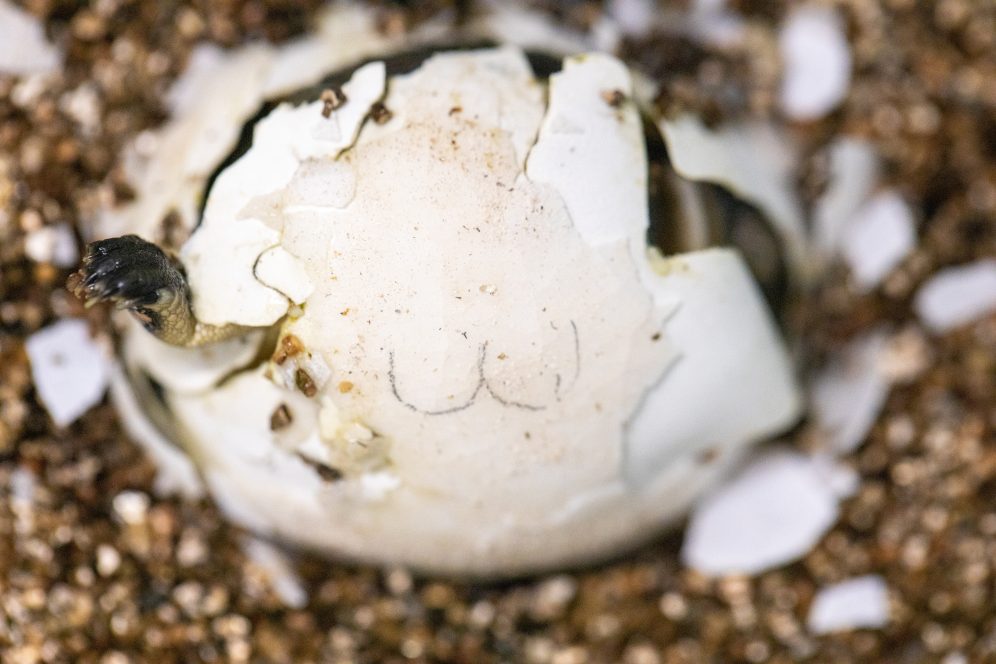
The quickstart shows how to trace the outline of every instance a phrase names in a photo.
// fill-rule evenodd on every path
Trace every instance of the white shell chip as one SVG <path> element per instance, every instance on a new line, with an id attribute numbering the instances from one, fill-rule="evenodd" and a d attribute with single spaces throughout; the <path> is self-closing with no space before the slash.
<path id="1" fill-rule="evenodd" d="M 80 258 L 75 238 L 68 224 L 61 223 L 49 226 L 44 226 L 31 232 L 25 240 L 25 254 L 33 260 L 42 263 L 50 263 L 58 267 L 66 268 L 75 266 Z"/>
<path id="2" fill-rule="evenodd" d="M 789 117 L 802 121 L 818 119 L 836 108 L 845 98 L 850 84 L 852 59 L 842 19 L 833 9 L 821 7 L 813 4 L 802 4 L 791 11 L 781 29 L 779 43 L 784 73 L 780 95 L 782 108 Z"/>
<path id="3" fill-rule="evenodd" d="M 26 348 L 31 364 L 31 372 L 41 401 L 57 426 L 66 426 L 74 421 L 102 398 L 107 386 L 109 377 L 109 361 L 104 351 L 90 336 L 86 321 L 79 319 L 63 319 L 31 335 L 26 342 Z"/>
<path id="4" fill-rule="evenodd" d="M 838 353 L 830 364 L 815 376 L 810 392 L 810 402 L 815 421 L 825 439 L 826 451 L 839 455 L 851 453 L 863 443 L 878 417 L 892 384 L 884 371 L 883 358 L 886 350 L 887 338 L 885 331 L 875 330 L 852 341 Z"/>
<path id="5" fill-rule="evenodd" d="M 916 245 L 916 237 L 912 212 L 906 202 L 895 191 L 883 191 L 869 200 L 857 211 L 843 237 L 842 252 L 860 289 L 867 290 L 874 288 L 905 258 L 912 252 Z"/>
<path id="6" fill-rule="evenodd" d="M 933 332 L 942 333 L 977 320 L 996 311 L 996 259 L 984 259 L 972 263 L 943 269 L 934 274 L 916 293 L 914 305 L 918 315 Z"/>
<path id="7" fill-rule="evenodd" d="M 46 73 L 56 70 L 61 63 L 62 55 L 58 49 L 46 40 L 42 23 L 35 17 L 7 0 L 0 0 L 0 74 L 24 75 Z"/>
<path id="8" fill-rule="evenodd" d="M 816 595 L 810 608 L 807 623 L 810 632 L 818 635 L 844 630 L 881 628 L 887 625 L 889 620 L 889 608 L 888 589 L 882 577 L 875 575 L 868 575 L 847 580 L 822 588 Z"/>

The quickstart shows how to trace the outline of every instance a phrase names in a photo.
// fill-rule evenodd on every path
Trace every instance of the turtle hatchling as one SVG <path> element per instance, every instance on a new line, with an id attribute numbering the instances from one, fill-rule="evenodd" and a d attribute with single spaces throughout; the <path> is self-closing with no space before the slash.
<path id="1" fill-rule="evenodd" d="M 89 304 L 110 301 L 119 308 L 121 362 L 113 393 L 125 424 L 181 489 L 203 485 L 232 520 L 263 535 L 344 558 L 447 574 L 500 577 L 587 563 L 618 553 L 660 532 L 755 445 L 794 424 L 801 400 L 777 312 L 797 273 L 792 224 L 772 217 L 770 204 L 722 174 L 756 165 L 726 157 L 724 141 L 695 121 L 659 118 L 652 84 L 619 60 L 559 31 L 537 48 L 535 34 L 513 27 L 538 18 L 499 7 L 446 32 L 431 24 L 399 37 L 380 33 L 372 11 L 338 3 L 314 34 L 281 48 L 254 44 L 232 52 L 202 48 L 170 95 L 171 121 L 137 141 L 122 164 L 137 193 L 133 202 L 102 212 L 71 289 Z"/>

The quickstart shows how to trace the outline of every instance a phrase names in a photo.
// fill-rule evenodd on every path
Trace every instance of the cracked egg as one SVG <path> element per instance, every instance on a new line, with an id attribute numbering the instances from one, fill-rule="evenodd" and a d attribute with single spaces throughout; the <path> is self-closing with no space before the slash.
<path id="1" fill-rule="evenodd" d="M 609 54 L 528 51 L 496 28 L 471 34 L 503 45 L 447 50 L 411 34 L 403 44 L 377 34 L 371 16 L 353 9 L 335 12 L 319 34 L 280 50 L 253 46 L 229 55 L 202 50 L 173 97 L 173 121 L 139 141 L 125 164 L 139 194 L 134 202 L 103 214 L 74 289 L 90 301 L 113 300 L 134 315 L 122 320 L 122 365 L 112 389 L 126 425 L 167 470 L 174 487 L 195 491 L 202 482 L 231 519 L 267 536 L 349 558 L 445 573 L 504 576 L 588 562 L 617 552 L 658 532 L 757 443 L 794 423 L 800 399 L 784 344 L 749 261 L 770 295 L 793 269 L 791 223 L 757 223 L 774 187 L 739 187 L 738 195 L 758 191 L 750 206 L 723 188 L 680 177 L 681 166 L 718 173 L 714 180 L 730 187 L 729 163 L 701 166 L 730 144 L 653 116 L 646 82 Z M 754 249 L 718 246 L 744 232 L 745 215 Z"/>

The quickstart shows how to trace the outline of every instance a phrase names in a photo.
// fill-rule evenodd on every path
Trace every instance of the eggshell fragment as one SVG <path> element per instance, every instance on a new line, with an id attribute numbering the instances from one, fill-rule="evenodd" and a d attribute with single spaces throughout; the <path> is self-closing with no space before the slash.
<path id="1" fill-rule="evenodd" d="M 827 450 L 837 454 L 848 454 L 855 450 L 863 443 L 877 418 L 888 394 L 891 384 L 882 367 L 888 337 L 884 331 L 875 330 L 854 340 L 841 350 L 830 364 L 816 375 L 810 391 L 810 401 L 816 423 L 824 437 Z"/>
<path id="2" fill-rule="evenodd" d="M 936 273 L 917 291 L 914 303 L 917 314 L 932 331 L 942 333 L 972 322 L 996 311 L 996 259 L 984 259 L 972 263 L 943 269 Z"/>
<path id="3" fill-rule="evenodd" d="M 255 114 L 263 101 L 318 81 L 327 72 L 347 66 L 373 53 L 382 53 L 401 46 L 400 38 L 387 38 L 377 29 L 375 11 L 360 6 L 336 4 L 320 20 L 319 34 L 299 40 L 283 51 L 255 43 L 230 52 L 206 45 L 195 48 L 188 67 L 167 96 L 174 116 L 158 134 L 143 133 L 128 149 L 123 169 L 137 193 L 134 202 L 102 212 L 94 228 L 94 239 L 132 232 L 152 242 L 160 236 L 162 220 L 172 213 L 186 232 L 196 228 L 206 179 L 235 145 L 244 123 Z M 419 42 L 419 32 L 407 36 L 413 45 Z"/>
<path id="4" fill-rule="evenodd" d="M 819 635 L 839 631 L 859 629 L 875 629 L 885 627 L 889 620 L 889 610 L 888 588 L 880 575 L 867 575 L 846 580 L 820 589 L 812 602 L 807 619 L 807 625 L 811 633 Z"/>
<path id="5" fill-rule="evenodd" d="M 662 307 L 672 302 L 675 308 L 662 329 L 679 354 L 658 385 L 646 394 L 643 402 L 628 423 L 626 477 L 641 483 L 665 469 L 678 456 L 696 452 L 723 455 L 759 438 L 763 432 L 780 429 L 794 421 L 801 409 L 791 366 L 772 321 L 765 314 L 765 305 L 742 259 L 732 250 L 714 249 L 674 256 L 656 266 L 656 278 L 647 284 Z M 662 441 L 663 431 L 667 431 L 667 444 Z"/>
<path id="6" fill-rule="evenodd" d="M 18 75 L 36 74 L 50 72 L 57 69 L 61 63 L 62 56 L 59 50 L 46 40 L 42 24 L 37 18 L 6 0 L 0 0 L 0 73 Z"/>
<path id="7" fill-rule="evenodd" d="M 278 246 L 267 250 L 260 255 L 254 269 L 255 277 L 262 283 L 285 295 L 292 303 L 299 304 L 304 303 L 314 290 L 314 286 L 302 264 L 290 253 Z"/>
<path id="8" fill-rule="evenodd" d="M 79 254 L 74 236 L 68 224 L 63 223 L 50 226 L 44 226 L 31 232 L 25 240 L 25 254 L 33 260 L 42 263 L 50 263 L 62 268 L 74 267 L 79 259 Z"/>
<path id="9" fill-rule="evenodd" d="M 240 374 L 213 391 L 199 395 L 171 395 L 170 405 L 177 418 L 188 428 L 192 454 L 199 460 L 203 476 L 212 494 L 230 518 L 262 534 L 271 535 L 295 529 L 303 525 L 313 528 L 325 523 L 326 494 L 336 489 L 335 484 L 328 486 L 307 462 L 291 450 L 275 444 L 270 426 L 270 414 L 288 399 L 288 394 L 263 376 L 262 368 Z M 319 530 L 312 534 L 320 539 L 324 533 Z M 294 514 L 293 520 L 288 521 L 287 514 Z"/>
<path id="10" fill-rule="evenodd" d="M 756 574 L 800 558 L 812 548 L 838 518 L 837 495 L 819 468 L 811 459 L 794 452 L 781 452 L 760 458 L 699 504 L 694 511 L 687 529 L 681 555 L 686 565 L 708 575 Z"/>
<path id="11" fill-rule="evenodd" d="M 590 54 L 565 60 L 563 70 L 551 77 L 547 113 L 536 142 L 529 154 L 526 173 L 533 182 L 549 184 L 561 192 L 574 226 L 588 244 L 595 245 L 629 240 L 646 229 L 648 223 L 646 203 L 646 171 L 641 119 L 633 104 L 625 101 L 632 93 L 631 77 L 623 64 L 608 55 Z M 620 95 L 618 104 L 614 106 L 607 100 L 616 93 Z"/>
<path id="12" fill-rule="evenodd" d="M 32 375 L 40 400 L 58 427 L 68 426 L 101 399 L 107 387 L 109 372 L 109 363 L 103 349 L 91 339 L 86 321 L 79 319 L 63 319 L 27 337 L 26 348 L 31 365 Z"/>
<path id="13" fill-rule="evenodd" d="M 779 44 L 784 71 L 780 97 L 782 108 L 789 117 L 802 121 L 818 119 L 838 106 L 845 96 L 850 84 L 852 60 L 842 20 L 835 11 L 812 4 L 802 4 L 789 13 L 779 35 Z"/>
<path id="14" fill-rule="evenodd" d="M 271 254 L 262 264 L 264 279 L 278 287 L 267 287 L 256 274 L 261 256 L 278 245 L 281 235 L 261 219 L 252 217 L 247 209 L 252 203 L 284 188 L 304 161 L 326 157 L 334 158 L 354 141 L 360 125 L 374 101 L 384 94 L 385 70 L 383 62 L 374 62 L 359 68 L 344 86 L 347 101 L 327 118 L 322 112 L 322 102 L 318 101 L 295 108 L 281 106 L 258 124 L 253 145 L 240 159 L 218 176 L 205 207 L 202 224 L 183 248 L 182 257 L 194 296 L 194 309 L 199 321 L 219 325 L 233 323 L 250 326 L 269 326 L 286 313 L 289 297 L 294 301 L 303 301 L 309 289 L 306 277 L 285 251 Z"/>
<path id="15" fill-rule="evenodd" d="M 221 325 L 232 323 L 250 326 L 265 326 L 273 324 L 286 313 L 289 304 L 286 295 L 263 284 L 254 274 L 254 268 L 261 254 L 279 243 L 279 233 L 268 227 L 259 219 L 247 218 L 234 221 L 239 226 L 236 235 L 224 224 L 204 224 L 184 247 L 181 254 L 193 295 L 193 308 L 198 320 L 208 324 Z"/>
<path id="16" fill-rule="evenodd" d="M 608 11 L 625 34 L 639 36 L 644 35 L 652 29 L 659 10 L 655 3 L 650 0 L 611 0 L 608 4 Z"/>
<path id="17" fill-rule="evenodd" d="M 143 447 L 156 465 L 155 491 L 160 495 L 178 495 L 195 500 L 204 496 L 204 487 L 194 463 L 174 441 L 156 427 L 145 410 L 149 406 L 138 398 L 132 383 L 121 366 L 116 364 L 111 374 L 110 392 L 126 433 Z"/>
<path id="18" fill-rule="evenodd" d="M 812 244 L 820 251 L 822 260 L 838 255 L 844 234 L 857 211 L 870 197 L 878 181 L 879 168 L 878 159 L 871 145 L 863 141 L 851 138 L 841 138 L 828 147 L 829 169 L 829 182 L 823 195 L 816 201 L 813 212 L 813 230 L 811 234 Z"/>
<path id="19" fill-rule="evenodd" d="M 322 101 L 318 100 L 296 107 L 283 104 L 256 125 L 252 147 L 217 178 L 205 206 L 203 226 L 228 225 L 237 220 L 247 206 L 260 197 L 283 189 L 303 162 L 324 157 L 336 157 L 355 140 L 359 128 L 374 102 L 384 94 L 385 70 L 383 61 L 361 66 L 343 86 L 346 102 L 325 118 Z"/>
<path id="20" fill-rule="evenodd" d="M 534 144 L 543 116 L 543 88 L 534 80 L 531 67 L 523 52 L 513 47 L 472 51 L 473 58 L 462 58 L 443 53 L 430 57 L 412 74 L 395 77 L 392 81 L 388 107 L 395 116 L 385 132 L 421 122 L 429 124 L 443 123 L 456 127 L 469 123 L 494 127 L 506 133 L 512 145 L 520 170 Z M 446 94 L 441 94 L 431 80 L 446 81 Z M 378 133 L 375 127 L 371 127 L 370 136 L 375 137 Z M 461 142 L 455 137 L 457 149 Z"/>
<path id="21" fill-rule="evenodd" d="M 243 550 L 248 560 L 264 573 L 275 593 L 286 606 L 298 609 L 305 607 L 308 601 L 308 593 L 285 552 L 277 548 L 271 543 L 258 538 L 247 538 L 243 543 Z"/>
<path id="22" fill-rule="evenodd" d="M 877 286 L 916 246 L 916 236 L 912 213 L 908 205 L 895 191 L 883 191 L 865 203 L 853 217 L 843 239 L 842 253 L 851 269 L 855 281 L 859 288 L 866 291 Z"/>

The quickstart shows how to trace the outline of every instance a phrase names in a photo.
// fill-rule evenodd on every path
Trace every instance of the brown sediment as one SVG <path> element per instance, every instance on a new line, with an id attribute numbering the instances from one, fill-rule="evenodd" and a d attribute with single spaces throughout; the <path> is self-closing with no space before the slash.
<path id="1" fill-rule="evenodd" d="M 305 352 L 305 348 L 303 342 L 295 335 L 289 333 L 282 336 L 271 359 L 276 364 L 281 365 L 285 363 L 287 359 L 295 357 Z"/>
<path id="2" fill-rule="evenodd" d="M 319 99 L 323 102 L 323 107 L 321 112 L 323 117 L 329 118 L 334 111 L 341 107 L 347 102 L 347 98 L 341 87 L 336 87 L 323 90 Z"/>
<path id="3" fill-rule="evenodd" d="M 371 106 L 370 113 L 371 119 L 377 124 L 386 124 L 393 116 L 393 114 L 382 102 L 378 101 Z"/>

